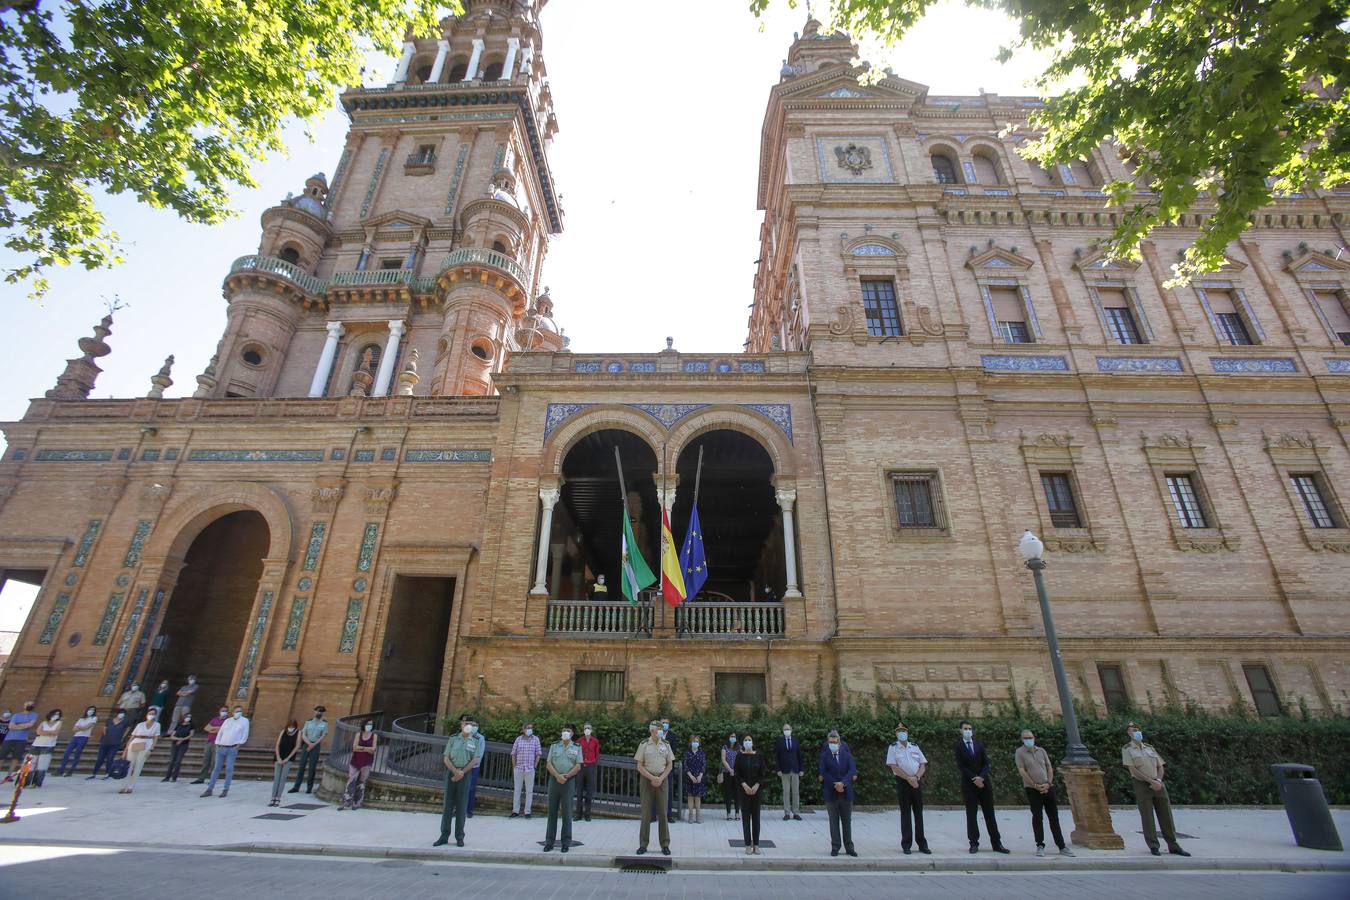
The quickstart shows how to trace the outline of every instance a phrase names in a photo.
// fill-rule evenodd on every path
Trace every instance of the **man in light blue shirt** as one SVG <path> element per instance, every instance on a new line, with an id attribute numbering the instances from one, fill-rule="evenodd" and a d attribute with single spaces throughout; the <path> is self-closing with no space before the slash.
<path id="1" fill-rule="evenodd" d="M 9 723 L 9 728 L 0 745 L 0 760 L 9 759 L 10 765 L 5 781 L 11 780 L 22 762 L 30 737 L 29 732 L 38 720 L 38 716 L 34 711 L 36 701 L 30 700 L 25 702 L 23 712 L 15 713 Z"/>
<path id="2" fill-rule="evenodd" d="M 307 776 L 307 793 L 312 793 L 316 775 L 317 765 L 322 743 L 328 731 L 328 726 L 324 718 L 326 710 L 322 705 L 314 708 L 314 716 L 304 724 L 301 733 L 299 762 L 296 780 L 289 792 L 298 792 L 302 781 Z"/>

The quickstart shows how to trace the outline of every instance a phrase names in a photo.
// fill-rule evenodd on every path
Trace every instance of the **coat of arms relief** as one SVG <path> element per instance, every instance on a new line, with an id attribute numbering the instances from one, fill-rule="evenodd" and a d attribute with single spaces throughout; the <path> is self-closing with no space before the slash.
<path id="1" fill-rule="evenodd" d="M 872 167 L 871 154 L 869 148 L 852 144 L 834 147 L 839 166 L 858 176 Z"/>

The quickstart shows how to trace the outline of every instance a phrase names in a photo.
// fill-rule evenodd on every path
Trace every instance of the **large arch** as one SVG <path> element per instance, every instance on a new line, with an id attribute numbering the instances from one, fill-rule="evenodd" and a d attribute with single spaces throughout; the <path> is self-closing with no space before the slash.
<path id="1" fill-rule="evenodd" d="M 662 464 L 662 455 L 659 449 L 667 440 L 665 433 L 658 422 L 642 412 L 619 405 L 603 405 L 587 409 L 570 418 L 551 433 L 545 441 L 541 455 L 543 460 L 542 473 L 546 479 L 556 480 L 561 477 L 564 459 L 573 447 L 589 434 L 600 430 L 612 429 L 632 432 L 648 444 L 657 458 L 657 480 L 666 470 Z"/>
<path id="2" fill-rule="evenodd" d="M 189 546 L 207 525 L 228 513 L 251 510 L 263 515 L 269 531 L 269 542 L 266 558 L 273 560 L 288 560 L 293 542 L 293 517 L 287 502 L 278 492 L 263 484 L 251 482 L 228 482 L 195 489 L 171 500 L 159 519 L 145 547 L 143 558 L 147 563 L 183 559 Z"/>
<path id="3" fill-rule="evenodd" d="M 741 432 L 761 444 L 772 461 L 776 483 L 795 482 L 797 475 L 796 459 L 793 447 L 781 429 L 769 419 L 761 414 L 740 407 L 728 405 L 716 405 L 701 409 L 680 421 L 666 436 L 663 472 L 674 472 L 676 462 L 687 445 L 701 435 L 712 430 L 725 429 Z"/>

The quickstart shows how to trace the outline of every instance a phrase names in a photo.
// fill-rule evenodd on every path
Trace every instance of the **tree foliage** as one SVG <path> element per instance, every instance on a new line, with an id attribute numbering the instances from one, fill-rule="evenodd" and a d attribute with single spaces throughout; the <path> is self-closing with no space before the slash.
<path id="1" fill-rule="evenodd" d="M 1179 281 L 1221 266 L 1226 246 L 1246 229 L 1253 214 L 1280 194 L 1332 187 L 1350 180 L 1350 111 L 1344 85 L 1350 76 L 1350 0 L 999 0 L 966 0 L 970 5 L 1001 10 L 1019 24 L 1020 39 L 1002 51 L 1004 58 L 1025 47 L 1050 51 L 1051 62 L 1036 84 L 1048 105 L 1031 116 L 1030 126 L 1041 135 L 1023 151 L 1047 166 L 1084 158 L 1102 143 L 1113 144 L 1137 166 L 1136 181 L 1118 180 L 1105 186 L 1110 203 L 1123 209 L 1122 221 L 1105 245 L 1113 257 L 1136 256 L 1138 245 L 1156 226 L 1174 224 L 1189 209 L 1207 214 L 1196 240 L 1177 269 Z M 937 0 L 829 0 L 830 25 L 896 42 Z M 772 0 L 751 0 L 751 10 L 761 12 Z"/>
<path id="2" fill-rule="evenodd" d="M 250 168 L 268 153 L 282 150 L 281 131 L 293 119 L 313 119 L 331 107 L 336 89 L 360 83 L 364 60 L 370 51 L 398 52 L 406 33 L 431 34 L 440 9 L 460 10 L 457 0 L 27 0 L 0 4 L 0 235 L 18 262 L 3 273 L 10 284 L 31 279 L 37 294 L 46 291 L 49 267 L 76 262 L 92 270 L 117 260 L 116 236 L 107 228 L 95 195 L 130 193 L 143 203 L 172 209 L 190 223 L 217 223 L 230 214 L 230 193 L 237 186 L 254 186 Z"/>

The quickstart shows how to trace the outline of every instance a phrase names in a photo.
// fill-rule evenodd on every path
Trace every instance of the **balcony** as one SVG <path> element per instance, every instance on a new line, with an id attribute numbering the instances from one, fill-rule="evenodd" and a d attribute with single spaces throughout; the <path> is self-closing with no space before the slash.
<path id="1" fill-rule="evenodd" d="M 494 250 L 482 248 L 463 248 L 453 251 L 445 258 L 439 273 L 443 275 L 454 269 L 463 268 L 491 269 L 507 274 L 517 282 L 522 289 L 528 288 L 529 282 L 528 274 L 522 266 L 508 255 Z"/>
<path id="2" fill-rule="evenodd" d="M 405 175 L 421 175 L 430 174 L 434 171 L 437 155 L 431 151 L 409 153 L 405 161 Z"/>
<path id="3" fill-rule="evenodd" d="M 413 271 L 409 269 L 375 269 L 371 270 L 359 270 L 335 272 L 328 283 L 333 286 L 354 286 L 405 285 L 411 285 L 414 280 Z"/>
<path id="4" fill-rule="evenodd" d="M 697 601 L 683 604 L 675 609 L 676 636 L 685 639 L 745 639 L 784 638 L 786 633 L 784 605 L 780 602 L 714 602 Z"/>
<path id="5" fill-rule="evenodd" d="M 326 293 L 326 282 L 307 273 L 297 266 L 275 257 L 256 255 L 250 255 L 237 258 L 231 266 L 230 275 L 251 272 L 274 276 L 291 283 L 310 296 L 321 297 Z"/>
<path id="6" fill-rule="evenodd" d="M 549 600 L 547 607 L 546 631 L 550 634 L 574 635 L 592 637 L 646 638 L 652 635 L 653 609 L 651 601 L 645 600 L 635 605 L 624 601 L 591 601 Z"/>
<path id="7" fill-rule="evenodd" d="M 673 610 L 673 632 L 668 625 L 667 608 L 658 599 L 643 599 L 636 605 L 623 601 L 595 601 L 551 600 L 547 603 L 546 632 L 551 635 L 622 638 L 672 637 L 688 640 L 745 640 L 780 639 L 786 636 L 786 613 L 782 602 L 719 602 L 699 601 L 683 604 Z"/>

